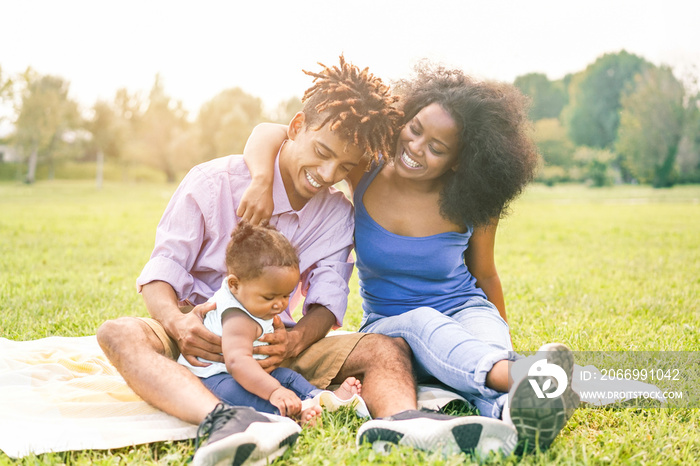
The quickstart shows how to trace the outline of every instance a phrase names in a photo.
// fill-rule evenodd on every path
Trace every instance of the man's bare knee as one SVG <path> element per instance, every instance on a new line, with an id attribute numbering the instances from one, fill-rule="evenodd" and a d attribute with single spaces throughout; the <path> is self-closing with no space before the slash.
<path id="1" fill-rule="evenodd" d="M 136 349 L 143 350 L 149 348 L 159 353 L 163 353 L 164 349 L 162 344 L 155 334 L 146 323 L 138 319 L 131 317 L 123 317 L 112 320 L 109 320 L 100 325 L 97 331 L 97 340 L 103 350 L 108 357 L 126 350 L 132 351 Z"/>
<path id="2" fill-rule="evenodd" d="M 362 380 L 362 395 L 365 400 L 372 415 L 376 417 L 389 416 L 408 409 L 416 409 L 416 385 L 412 369 L 411 360 L 412 354 L 410 348 L 402 338 L 394 338 L 378 334 L 368 334 L 361 339 L 349 356 L 339 375 L 334 382 L 341 383 L 344 377 L 352 375 Z"/>
<path id="3" fill-rule="evenodd" d="M 356 349 L 369 359 L 373 363 L 383 364 L 387 361 L 404 361 L 410 364 L 412 353 L 409 346 L 403 338 L 396 338 L 378 334 L 367 334 L 359 343 Z"/>
<path id="4" fill-rule="evenodd" d="M 393 344 L 397 346 L 398 347 L 398 351 L 402 352 L 406 357 L 411 358 L 412 356 L 412 351 L 410 347 L 406 341 L 403 338 L 399 337 L 392 337 L 391 339 Z"/>
<path id="5" fill-rule="evenodd" d="M 391 337 L 379 334 L 368 334 L 362 341 L 367 340 L 368 345 L 375 350 L 380 350 L 386 354 L 410 357 L 412 353 L 409 346 L 403 338 L 399 337 Z"/>

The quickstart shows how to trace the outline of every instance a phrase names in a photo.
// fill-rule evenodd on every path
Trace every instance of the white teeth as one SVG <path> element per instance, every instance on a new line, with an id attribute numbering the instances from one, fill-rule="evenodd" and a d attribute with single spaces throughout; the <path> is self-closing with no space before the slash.
<path id="1" fill-rule="evenodd" d="M 401 160 L 408 166 L 412 168 L 418 168 L 423 166 L 408 156 L 405 151 L 404 151 L 401 156 Z"/>
<path id="2" fill-rule="evenodd" d="M 322 185 L 315 181 L 311 176 L 309 172 L 306 172 L 306 177 L 310 184 L 315 188 L 321 188 Z"/>

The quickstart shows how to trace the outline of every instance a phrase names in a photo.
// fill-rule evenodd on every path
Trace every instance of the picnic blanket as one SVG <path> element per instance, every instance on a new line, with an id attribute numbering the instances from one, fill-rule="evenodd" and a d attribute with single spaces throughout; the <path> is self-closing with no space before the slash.
<path id="1" fill-rule="evenodd" d="M 108 449 L 161 441 L 183 440 L 195 437 L 197 426 L 186 423 L 152 407 L 137 396 L 128 386 L 103 353 L 94 336 L 80 337 L 52 337 L 29 341 L 16 341 L 0 338 L 0 449 L 13 458 L 49 452 L 96 449 Z M 419 406 L 431 409 L 439 409 L 451 401 L 465 399 L 441 386 L 424 385 L 419 388 Z M 621 400 L 609 399 L 583 399 L 595 405 L 602 405 Z M 576 380 L 573 387 L 576 392 L 585 388 L 591 391 L 607 386 L 577 386 Z M 642 388 L 659 390 L 650 385 Z"/>
<path id="2" fill-rule="evenodd" d="M 13 458 L 48 452 L 91 449 L 108 449 L 160 441 L 189 439 L 196 435 L 197 426 L 182 421 L 150 406 L 132 391 L 106 357 L 97 343 L 95 336 L 81 337 L 51 337 L 37 340 L 17 342 L 0 338 L 0 449 Z"/>

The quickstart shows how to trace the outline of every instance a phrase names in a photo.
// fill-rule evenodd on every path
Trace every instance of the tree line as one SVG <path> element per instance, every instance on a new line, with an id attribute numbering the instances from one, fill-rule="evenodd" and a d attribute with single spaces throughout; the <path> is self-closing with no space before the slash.
<path id="1" fill-rule="evenodd" d="M 564 181 L 583 181 L 599 186 L 615 183 L 642 183 L 660 187 L 668 187 L 678 183 L 700 183 L 700 96 L 695 79 L 687 79 L 685 85 L 668 66 L 657 66 L 636 55 L 622 51 L 603 55 L 581 72 L 569 75 L 559 80 L 551 81 L 543 74 L 533 73 L 517 77 L 514 84 L 531 98 L 530 118 L 533 122 L 535 138 L 544 162 L 538 178 L 549 184 Z"/>
<path id="2" fill-rule="evenodd" d="M 669 67 L 655 65 L 636 55 L 622 51 L 601 56 L 584 70 L 557 80 L 550 80 L 542 73 L 531 73 L 517 77 L 513 84 L 531 98 L 530 117 L 533 123 L 534 137 L 544 160 L 537 179 L 548 184 L 571 181 L 601 186 L 616 183 L 644 183 L 663 188 L 679 183 L 700 183 L 700 93 L 694 80 L 681 81 Z M 69 96 L 69 83 L 60 77 L 40 74 L 30 69 L 17 76 L 5 76 L 0 67 L 0 103 L 11 106 L 12 133 L 0 144 L 14 149 L 18 160 L 13 178 L 20 177 L 30 183 L 36 181 L 38 167 L 43 167 L 47 177 L 54 177 L 57 167 L 68 162 L 96 162 L 99 181 L 103 166 L 118 167 L 123 179 L 131 179 L 141 166 L 162 174 L 167 181 L 175 182 L 193 165 L 212 158 L 242 151 L 248 135 L 255 125 L 263 121 L 288 122 L 302 104 L 297 97 L 281 102 L 272 114 L 263 110 L 262 100 L 236 87 L 224 90 L 203 105 L 192 119 L 180 102 L 168 95 L 161 77 L 156 75 L 152 88 L 146 97 L 120 88 L 110 101 L 99 100 L 87 111 L 81 111 L 78 104 Z"/>
<path id="3" fill-rule="evenodd" d="M 61 77 L 39 74 L 31 69 L 17 76 L 4 76 L 0 67 L 0 102 L 9 103 L 14 111 L 11 117 L 13 131 L 1 144 L 13 150 L 16 157 L 15 170 L 0 170 L 0 177 L 19 178 L 31 184 L 37 179 L 37 167 L 43 167 L 47 178 L 54 178 L 57 167 L 68 162 L 97 162 L 98 177 L 105 163 L 121 172 L 120 177 L 125 180 L 136 179 L 144 172 L 143 167 L 162 174 L 168 182 L 176 182 L 192 165 L 220 156 L 241 152 L 253 127 L 263 121 L 288 122 L 301 107 L 300 98 L 294 97 L 282 102 L 273 112 L 264 112 L 262 100 L 236 87 L 224 90 L 202 105 L 195 118 L 191 119 L 181 102 L 167 95 L 162 78 L 157 75 L 148 95 L 143 96 L 123 88 L 118 90 L 110 101 L 98 100 L 89 110 L 81 112 L 78 103 L 69 96 L 69 83 Z"/>

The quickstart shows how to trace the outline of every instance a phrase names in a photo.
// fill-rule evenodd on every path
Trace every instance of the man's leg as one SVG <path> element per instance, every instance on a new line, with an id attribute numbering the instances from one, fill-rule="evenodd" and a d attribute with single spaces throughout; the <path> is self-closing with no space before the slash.
<path id="1" fill-rule="evenodd" d="M 477 407 L 482 415 L 498 419 L 508 390 L 508 366 L 507 361 L 501 365 L 505 383 L 500 392 L 484 384 L 493 365 L 511 357 L 510 345 L 507 326 L 494 306 L 490 311 L 494 320 L 482 326 L 493 328 L 493 334 L 502 335 L 501 344 L 487 343 L 475 337 L 470 329 L 451 316 L 427 307 L 412 310 L 396 316 L 367 319 L 362 331 L 373 332 L 392 337 L 400 337 L 406 341 L 413 353 L 413 359 L 417 373 L 432 376 L 465 398 Z M 479 309 L 469 308 L 462 311 L 479 317 Z"/>
<path id="2" fill-rule="evenodd" d="M 417 410 L 416 387 L 411 365 L 411 350 L 402 338 L 392 338 L 376 334 L 368 334 L 353 349 L 334 382 L 342 381 L 345 376 L 363 377 L 362 394 L 371 410 L 377 418 L 367 422 L 358 430 L 357 444 L 370 443 L 376 449 L 383 449 L 393 444 L 399 444 L 430 451 L 441 451 L 447 454 L 462 452 L 484 454 L 500 450 L 507 454 L 514 450 L 517 438 L 515 428 L 501 421 L 477 416 L 451 416 Z"/>
<path id="3" fill-rule="evenodd" d="M 297 438 L 300 428 L 294 421 L 278 416 L 261 414 L 250 408 L 225 406 L 188 369 L 166 355 L 170 350 L 145 321 L 137 318 L 125 317 L 106 322 L 98 329 L 97 338 L 104 352 L 134 391 L 146 401 L 158 408 L 185 421 L 199 425 L 193 464 L 197 466 L 216 464 L 224 460 L 229 464 L 241 464 L 247 461 L 261 461 L 268 462 L 281 455 Z M 208 435 L 208 442 L 199 448 L 200 437 Z"/>
<path id="4" fill-rule="evenodd" d="M 416 391 L 416 383 L 412 372 L 410 348 L 403 339 L 374 334 L 368 334 L 358 342 L 345 361 L 332 383 L 339 384 L 348 377 L 353 376 L 362 380 L 362 397 L 365 401 L 373 417 L 383 417 L 392 415 L 403 411 L 416 409 L 417 404 Z"/>
<path id="5" fill-rule="evenodd" d="M 165 356 L 166 349 L 152 328 L 141 319 L 130 317 L 123 317 L 102 323 L 97 332 L 97 339 L 105 354 L 117 369 L 134 392 L 151 405 L 182 420 L 195 424 L 200 424 L 219 402 L 216 396 L 204 386 L 200 380 L 189 370 L 170 357 Z"/>

